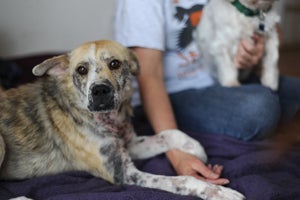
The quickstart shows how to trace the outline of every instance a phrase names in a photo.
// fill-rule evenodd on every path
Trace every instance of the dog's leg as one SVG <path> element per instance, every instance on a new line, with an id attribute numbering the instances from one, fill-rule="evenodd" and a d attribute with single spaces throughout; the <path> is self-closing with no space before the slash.
<path id="1" fill-rule="evenodd" d="M 122 147 L 115 148 L 115 143 L 105 147 L 105 152 L 107 156 L 107 162 L 106 166 L 110 171 L 113 175 L 115 183 L 132 185 L 136 185 L 144 187 L 158 189 L 182 195 L 190 195 L 200 197 L 206 200 L 208 199 L 213 200 L 239 200 L 244 199 L 243 195 L 234 190 L 199 180 L 193 177 L 187 176 L 174 176 L 174 177 L 158 175 L 151 174 L 139 171 L 134 165 L 127 151 Z"/>
<path id="2" fill-rule="evenodd" d="M 215 22 L 216 15 L 214 13 L 214 6 L 213 4 L 218 2 L 210 2 L 205 8 L 205 10 L 201 20 L 197 28 L 196 36 L 196 40 L 199 46 L 199 48 L 203 57 L 204 66 L 208 68 L 211 73 L 213 77 L 216 77 L 221 85 L 226 87 L 239 86 L 240 84 L 238 80 L 238 71 L 235 66 L 231 55 L 235 55 L 237 48 L 231 52 L 230 48 L 235 46 L 231 41 L 235 40 L 228 40 L 228 35 L 229 34 L 224 34 L 223 26 L 219 26 L 219 23 L 223 23 L 228 24 L 230 22 Z M 230 34 L 229 38 L 232 38 L 232 34 Z"/>
<path id="3" fill-rule="evenodd" d="M 131 158 L 136 159 L 143 159 L 155 156 L 155 155 L 163 153 L 171 149 L 179 149 L 185 152 L 192 154 L 196 156 L 206 163 L 207 157 L 205 152 L 203 148 L 200 143 L 182 132 L 178 130 L 167 130 L 159 133 L 159 134 L 151 136 L 142 136 L 133 138 L 128 147 L 129 152 L 131 156 Z"/>
<path id="4" fill-rule="evenodd" d="M 111 180 L 113 183 L 120 184 L 136 185 L 144 187 L 158 189 L 163 190 L 177 194 L 184 195 L 191 195 L 203 198 L 203 199 L 218 200 L 239 200 L 243 199 L 243 195 L 231 189 L 205 182 L 189 176 L 174 176 L 174 177 L 158 175 L 151 174 L 140 171 L 135 167 L 127 150 L 123 146 L 121 140 L 115 139 L 100 148 L 99 155 L 101 158 L 105 160 L 105 164 L 103 166 L 113 179 Z M 87 171 L 93 172 L 94 175 L 102 175 L 97 173 L 104 170 L 102 169 L 91 169 Z"/>
<path id="5" fill-rule="evenodd" d="M 171 177 L 167 176 L 155 175 L 138 171 L 137 169 L 132 166 L 128 171 L 129 171 L 128 175 L 125 182 L 127 184 L 132 184 L 150 188 L 158 189 L 163 190 L 177 194 L 183 195 L 187 195 L 196 196 L 201 198 L 205 200 L 240 200 L 245 199 L 243 195 L 238 192 L 226 187 L 216 185 L 196 179 L 196 178 L 188 176 L 183 176 Z"/>
<path id="6" fill-rule="evenodd" d="M 240 82 L 238 80 L 238 71 L 235 65 L 234 64 L 233 60 L 231 57 L 230 52 L 228 49 L 224 48 L 221 48 L 216 51 L 217 53 L 214 58 L 218 71 L 218 75 L 217 73 L 218 79 L 221 85 L 227 87 L 240 86 Z"/>
<path id="7" fill-rule="evenodd" d="M 275 91 L 278 89 L 279 76 L 278 61 L 279 56 L 278 47 L 279 43 L 278 36 L 277 32 L 275 30 L 273 31 L 272 31 L 270 36 L 267 39 L 265 48 L 265 55 L 262 62 L 262 68 L 261 81 L 262 85 L 263 85 L 270 88 Z"/>

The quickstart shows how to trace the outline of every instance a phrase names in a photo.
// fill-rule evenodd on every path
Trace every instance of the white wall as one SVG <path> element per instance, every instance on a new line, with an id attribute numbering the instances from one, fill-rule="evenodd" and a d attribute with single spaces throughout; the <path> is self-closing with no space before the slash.
<path id="1" fill-rule="evenodd" d="M 113 20 L 115 0 L 0 0 L 0 57 L 6 58 L 23 56 L 35 54 L 63 52 L 71 50 L 76 46 L 87 41 L 102 39 L 113 39 Z M 279 0 L 279 10 L 283 16 L 282 23 L 286 42 L 294 44 L 295 42 L 299 43 L 300 39 L 300 23 L 299 16 L 295 19 L 290 19 L 290 14 L 285 12 L 285 4 L 299 2 L 299 0 Z"/>
<path id="2" fill-rule="evenodd" d="M 68 51 L 78 45 L 87 41 L 102 39 L 113 39 L 113 28 L 112 28 L 114 8 L 114 0 L 0 0 L 0 57 L 17 57 L 26 55 L 56 52 Z"/>

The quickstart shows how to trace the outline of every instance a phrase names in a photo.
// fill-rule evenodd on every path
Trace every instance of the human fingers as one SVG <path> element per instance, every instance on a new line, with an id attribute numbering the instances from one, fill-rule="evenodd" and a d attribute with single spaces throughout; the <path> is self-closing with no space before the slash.
<path id="1" fill-rule="evenodd" d="M 253 34 L 252 40 L 254 41 L 255 45 L 255 50 L 256 48 L 255 52 L 256 51 L 254 60 L 256 63 L 254 64 L 258 64 L 258 63 L 261 59 L 263 56 L 265 52 L 265 37 L 261 35 L 257 34 L 255 34 L 254 36 Z"/>
<path id="2" fill-rule="evenodd" d="M 207 182 L 214 184 L 221 185 L 225 185 L 229 183 L 230 181 L 228 179 L 224 178 L 220 178 L 212 179 L 203 177 L 202 175 L 195 171 L 192 173 L 188 175 L 192 176 L 193 176 L 193 177 L 201 180 Z M 212 167 L 210 164 L 208 167 L 216 168 L 216 166 Z M 218 170 L 220 170 L 219 167 L 218 165 Z M 220 172 L 221 171 L 217 172 L 220 173 Z"/>
<path id="3" fill-rule="evenodd" d="M 259 34 L 254 34 L 251 38 L 254 43 L 257 44 L 264 44 L 265 42 L 265 37 L 263 35 Z"/>
<path id="4" fill-rule="evenodd" d="M 247 55 L 252 56 L 256 54 L 257 53 L 256 44 L 257 44 L 255 40 L 252 39 L 254 38 L 248 38 L 250 39 L 245 39 L 241 41 L 241 44 L 242 48 L 246 54 Z"/>
<path id="5" fill-rule="evenodd" d="M 224 178 L 213 179 L 209 179 L 205 178 L 200 175 L 196 173 L 194 174 L 190 175 L 197 179 L 207 182 L 218 185 L 225 185 L 229 183 L 230 181 L 228 179 Z"/>
<path id="6" fill-rule="evenodd" d="M 223 166 L 219 165 L 215 164 L 217 165 L 214 165 L 212 169 L 214 172 L 215 173 L 220 174 L 221 175 L 223 170 Z"/>
<path id="7" fill-rule="evenodd" d="M 182 164 L 184 165 L 179 165 L 182 167 L 177 166 L 181 172 L 182 173 L 179 174 L 192 176 L 198 179 L 208 182 L 219 185 L 224 185 L 229 183 L 229 180 L 225 178 L 220 178 L 223 167 L 224 166 L 218 165 L 213 165 L 209 164 L 206 166 L 202 161 L 197 158 L 193 156 L 189 157 L 190 156 L 189 154 L 188 159 L 186 159 Z"/>
<path id="8" fill-rule="evenodd" d="M 216 164 L 213 166 L 210 164 L 208 164 L 207 167 L 213 171 L 215 173 L 221 175 L 223 168 L 223 166 L 221 165 Z"/>
<path id="9" fill-rule="evenodd" d="M 265 50 L 265 39 L 263 36 L 255 34 L 251 39 L 251 40 L 248 39 L 242 40 L 238 49 L 237 55 L 235 59 L 235 63 L 237 68 L 240 69 L 244 69 L 251 68 L 257 65 L 261 60 L 264 54 Z"/>
<path id="10" fill-rule="evenodd" d="M 220 176 L 219 170 L 214 171 L 214 168 L 211 166 L 206 166 L 201 160 L 197 159 L 195 159 L 191 164 L 192 169 L 199 174 L 201 174 L 204 178 L 213 180 L 214 179 L 218 179 Z"/>
<path id="11" fill-rule="evenodd" d="M 229 183 L 230 181 L 228 179 L 224 178 L 220 178 L 218 179 L 204 179 L 204 181 L 209 182 L 213 184 L 220 185 L 225 185 Z"/>
<path id="12" fill-rule="evenodd" d="M 192 176 L 195 178 L 215 184 L 222 185 L 229 183 L 229 180 L 224 178 L 220 178 L 223 167 L 219 165 L 210 165 L 210 163 L 207 167 L 201 160 L 194 156 L 180 151 L 179 153 L 178 151 L 178 155 L 180 158 L 179 162 L 175 165 L 174 164 L 174 168 L 179 175 L 187 175 Z"/>
<path id="13" fill-rule="evenodd" d="M 243 69 L 251 67 L 252 63 L 252 58 L 253 54 L 251 49 L 250 51 L 248 50 L 252 48 L 250 43 L 246 41 L 241 41 L 240 45 L 239 45 L 237 53 L 235 59 L 235 66 L 239 69 Z"/>

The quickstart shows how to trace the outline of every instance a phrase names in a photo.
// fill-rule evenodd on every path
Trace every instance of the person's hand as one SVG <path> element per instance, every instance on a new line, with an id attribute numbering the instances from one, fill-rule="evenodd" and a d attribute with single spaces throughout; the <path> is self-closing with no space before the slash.
<path id="1" fill-rule="evenodd" d="M 194 156 L 190 154 L 183 152 L 179 150 L 172 150 L 167 153 L 167 155 L 173 167 L 179 176 L 180 175 L 185 175 L 192 176 L 198 179 L 219 185 L 224 185 L 229 183 L 229 180 L 224 178 L 220 178 L 223 168 L 223 166 L 219 165 L 213 165 L 215 166 L 210 165 L 206 166 L 201 160 Z"/>
<path id="2" fill-rule="evenodd" d="M 264 54 L 265 50 L 265 40 L 264 36 L 257 34 L 256 34 L 250 39 L 245 39 L 241 41 L 237 51 L 237 54 L 234 61 L 235 65 L 238 69 L 246 69 L 251 68 L 257 65 L 261 60 Z"/>

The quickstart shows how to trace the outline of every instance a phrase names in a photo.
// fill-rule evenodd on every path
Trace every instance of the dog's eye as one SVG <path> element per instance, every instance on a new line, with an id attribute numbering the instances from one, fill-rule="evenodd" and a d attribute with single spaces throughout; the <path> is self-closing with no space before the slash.
<path id="1" fill-rule="evenodd" d="M 88 69 L 84 66 L 78 66 L 76 71 L 81 75 L 86 75 L 88 73 Z"/>
<path id="2" fill-rule="evenodd" d="M 121 66 L 121 62 L 118 60 L 113 60 L 109 63 L 109 67 L 111 70 L 115 70 L 120 68 Z"/>

